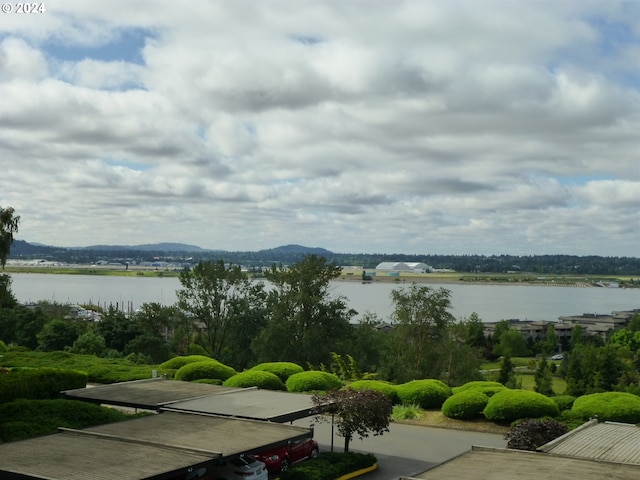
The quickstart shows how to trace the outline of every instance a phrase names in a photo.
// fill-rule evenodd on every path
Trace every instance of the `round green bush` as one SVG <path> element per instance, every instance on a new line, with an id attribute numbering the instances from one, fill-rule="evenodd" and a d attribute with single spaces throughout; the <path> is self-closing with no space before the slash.
<path id="1" fill-rule="evenodd" d="M 272 373 L 278 376 L 283 383 L 286 382 L 289 377 L 294 374 L 299 373 L 304 371 L 303 367 L 295 363 L 291 362 L 266 362 L 255 366 L 248 370 L 255 371 L 264 371 Z"/>
<path id="2" fill-rule="evenodd" d="M 349 387 L 355 390 L 372 390 L 380 392 L 384 394 L 396 405 L 399 401 L 398 394 L 395 386 L 386 382 L 377 380 L 358 380 L 349 384 Z"/>
<path id="3" fill-rule="evenodd" d="M 441 408 L 444 402 L 451 394 L 451 389 L 441 381 L 432 379 L 425 379 L 423 380 L 416 380 L 399 385 L 396 388 L 400 402 L 406 405 L 414 404 L 419 406 L 424 409 Z"/>
<path id="4" fill-rule="evenodd" d="M 202 355 L 190 355 L 186 356 L 177 356 L 170 359 L 162 363 L 158 367 L 158 369 L 163 370 L 177 370 L 186 365 L 190 363 L 206 361 L 217 361 L 209 357 Z"/>
<path id="5" fill-rule="evenodd" d="M 498 382 L 490 381 L 472 381 L 458 387 L 453 387 L 452 390 L 453 394 L 455 394 L 471 390 L 479 391 L 490 397 L 496 393 L 506 388 L 504 385 Z"/>
<path id="6" fill-rule="evenodd" d="M 294 374 L 289 377 L 286 382 L 286 389 L 291 392 L 300 392 L 325 391 L 339 389 L 343 386 L 343 382 L 335 375 L 321 371 L 306 371 Z"/>
<path id="7" fill-rule="evenodd" d="M 226 380 L 238 373 L 232 368 L 212 359 L 204 361 L 189 363 L 178 369 L 175 374 L 175 380 L 190 381 L 201 379 L 213 379 Z"/>
<path id="8" fill-rule="evenodd" d="M 496 422 L 511 422 L 519 419 L 528 418 L 557 417 L 560 412 L 558 406 L 549 397 L 533 391 L 506 389 L 498 392 L 490 398 L 484 410 L 484 414 L 487 419 Z"/>
<path id="9" fill-rule="evenodd" d="M 611 421 L 636 424 L 640 422 L 640 397 L 633 394 L 621 392 L 605 392 L 586 395 L 577 398 L 573 404 L 571 411 L 580 416 L 582 419 L 587 420 L 596 416 L 602 421 Z"/>
<path id="10" fill-rule="evenodd" d="M 273 373 L 266 371 L 252 370 L 248 370 L 237 374 L 227 379 L 223 384 L 225 386 L 245 388 L 250 387 L 257 387 L 261 389 L 272 390 L 285 390 L 286 388 L 281 379 Z"/>
<path id="11" fill-rule="evenodd" d="M 470 390 L 455 393 L 444 402 L 442 406 L 442 413 L 446 416 L 450 418 L 465 420 L 474 418 L 481 415 L 489 400 L 489 396 L 486 395 L 479 390 L 469 389 Z"/>
<path id="12" fill-rule="evenodd" d="M 550 397 L 558 406 L 558 407 L 561 412 L 567 410 L 571 409 L 576 398 L 576 397 L 569 395 L 562 395 L 558 396 Z"/>

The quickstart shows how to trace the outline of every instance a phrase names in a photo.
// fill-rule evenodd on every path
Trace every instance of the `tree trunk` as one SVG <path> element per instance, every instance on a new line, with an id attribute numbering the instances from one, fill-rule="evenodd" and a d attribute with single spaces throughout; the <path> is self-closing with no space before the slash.
<path id="1" fill-rule="evenodd" d="M 348 453 L 349 451 L 349 445 L 351 437 L 352 436 L 345 436 L 344 449 L 344 453 Z"/>

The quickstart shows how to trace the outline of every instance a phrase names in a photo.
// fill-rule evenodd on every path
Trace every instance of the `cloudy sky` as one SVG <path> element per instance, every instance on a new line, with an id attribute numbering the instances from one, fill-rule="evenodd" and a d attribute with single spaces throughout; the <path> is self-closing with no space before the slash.
<path id="1" fill-rule="evenodd" d="M 0 207 L 12 206 L 21 217 L 19 239 L 59 246 L 183 242 L 211 249 L 256 250 L 294 243 L 346 253 L 489 254 L 554 254 L 640 256 L 640 3 L 615 1 L 312 0 L 108 1 L 58 0 L 44 3 L 46 12 L 31 14 L 0 12 Z"/>

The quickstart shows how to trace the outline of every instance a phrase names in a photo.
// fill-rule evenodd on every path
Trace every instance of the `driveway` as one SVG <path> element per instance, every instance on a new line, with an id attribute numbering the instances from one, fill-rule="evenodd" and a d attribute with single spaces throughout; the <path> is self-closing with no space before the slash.
<path id="1" fill-rule="evenodd" d="M 402 475 L 412 475 L 426 470 L 432 466 L 439 464 L 469 450 L 475 445 L 505 448 L 506 442 L 502 435 L 391 423 L 389 432 L 383 435 L 362 440 L 355 438 L 350 442 L 350 450 L 356 452 L 373 453 L 378 460 L 378 469 L 359 478 L 365 480 L 393 480 Z M 321 451 L 330 451 L 332 442 L 331 423 L 313 423 L 313 418 L 295 421 L 294 425 L 305 426 L 314 425 L 314 438 L 319 442 Z M 333 451 L 343 451 L 344 439 L 333 432 Z"/>

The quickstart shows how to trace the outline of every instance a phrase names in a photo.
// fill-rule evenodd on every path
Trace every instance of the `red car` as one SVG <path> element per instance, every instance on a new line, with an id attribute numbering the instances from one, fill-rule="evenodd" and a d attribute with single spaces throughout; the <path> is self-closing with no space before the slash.
<path id="1" fill-rule="evenodd" d="M 256 458 L 265 463 L 269 473 L 278 473 L 287 470 L 290 465 L 311 458 L 316 458 L 319 453 L 318 443 L 312 438 L 306 438 L 293 441 L 286 445 L 252 454 Z"/>

